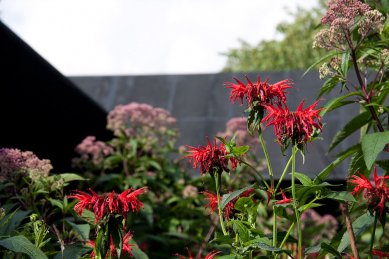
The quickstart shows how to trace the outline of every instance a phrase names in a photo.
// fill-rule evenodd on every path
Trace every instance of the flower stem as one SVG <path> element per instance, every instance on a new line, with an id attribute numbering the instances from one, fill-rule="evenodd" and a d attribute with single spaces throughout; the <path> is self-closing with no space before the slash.
<path id="1" fill-rule="evenodd" d="M 347 203 L 343 203 L 345 204 L 341 204 L 340 208 L 345 219 L 345 222 L 349 238 L 350 242 L 350 244 L 353 254 L 354 258 L 358 259 L 360 258 L 359 255 L 356 245 L 354 232 L 352 226 L 352 225 L 348 212 L 348 208 Z"/>
<path id="2" fill-rule="evenodd" d="M 260 177 L 260 179 L 269 190 L 270 188 L 263 176 L 257 171 L 255 167 L 241 159 L 237 158 L 237 159 L 240 163 L 244 164 L 250 168 L 255 172 L 254 177 L 258 180 L 257 176 L 258 177 Z"/>
<path id="3" fill-rule="evenodd" d="M 293 156 L 291 156 L 285 167 L 283 172 L 279 179 L 277 184 L 274 190 L 275 193 L 277 193 L 277 191 L 284 177 L 285 176 L 288 169 L 292 161 Z"/>
<path id="4" fill-rule="evenodd" d="M 374 221 L 373 230 L 370 242 L 369 253 L 369 259 L 371 258 L 371 255 L 373 248 L 375 236 L 376 228 L 379 215 L 378 216 L 378 211 L 375 212 L 375 217 Z"/>
<path id="5" fill-rule="evenodd" d="M 262 133 L 259 133 L 261 145 L 265 156 L 268 168 L 269 174 L 271 185 L 272 188 L 274 185 L 274 176 L 271 162 L 270 161 L 269 154 L 264 140 L 263 137 Z"/>
<path id="6" fill-rule="evenodd" d="M 298 257 L 296 258 L 301 259 L 302 257 L 302 234 L 300 220 L 300 214 L 297 208 L 298 204 L 297 205 L 295 186 L 295 171 L 296 161 L 296 157 L 295 155 L 297 151 L 297 147 L 294 145 L 292 149 L 292 176 L 291 180 L 292 184 L 292 193 L 293 201 L 294 205 L 293 205 L 295 213 L 297 226 L 298 246 Z"/>
<path id="7" fill-rule="evenodd" d="M 214 178 L 215 180 L 216 190 L 218 205 L 218 211 L 220 223 L 222 230 L 222 231 L 225 236 L 228 235 L 228 234 L 225 228 L 222 211 L 221 207 L 220 194 L 221 177 L 221 173 L 215 172 L 215 176 Z"/>

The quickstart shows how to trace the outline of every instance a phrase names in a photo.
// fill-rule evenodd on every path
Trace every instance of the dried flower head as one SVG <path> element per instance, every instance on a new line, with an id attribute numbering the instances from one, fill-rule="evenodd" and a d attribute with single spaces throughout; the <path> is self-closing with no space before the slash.
<path id="1" fill-rule="evenodd" d="M 198 188 L 192 185 L 187 185 L 182 192 L 182 196 L 185 198 L 194 198 L 198 196 Z"/>
<path id="2" fill-rule="evenodd" d="M 205 146 L 201 146 L 197 147 L 188 146 L 190 154 L 186 156 L 190 162 L 193 162 L 193 168 L 197 168 L 199 164 L 201 169 L 201 174 L 209 173 L 211 174 L 215 172 L 218 173 L 222 173 L 223 171 L 228 172 L 230 171 L 228 164 L 231 163 L 231 168 L 235 169 L 238 163 L 235 157 L 229 157 L 226 149 L 223 143 L 218 146 L 215 138 L 213 147 L 211 143 L 208 139 L 208 144 Z"/>
<path id="3" fill-rule="evenodd" d="M 86 163 L 91 162 L 95 166 L 100 166 L 103 162 L 106 157 L 114 153 L 113 148 L 107 144 L 101 141 L 97 141 L 95 136 L 87 136 L 81 143 L 76 146 L 75 150 L 81 157 L 73 160 L 74 164 L 81 166 Z"/>
<path id="4" fill-rule="evenodd" d="M 106 193 L 99 195 L 91 189 L 89 189 L 91 194 L 77 190 L 67 197 L 72 198 L 79 200 L 74 207 L 75 212 L 77 212 L 81 216 L 85 208 L 86 209 L 92 210 L 95 216 L 95 223 L 102 219 L 107 215 L 114 214 L 121 214 L 125 219 L 130 210 L 133 212 L 138 212 L 144 206 L 142 202 L 138 200 L 137 196 L 146 193 L 148 188 L 144 187 L 136 190 L 130 189 L 132 188 L 126 190 L 120 194 L 118 194 L 113 191 L 110 193 Z"/>
<path id="5" fill-rule="evenodd" d="M 376 168 L 374 168 L 374 174 L 373 179 L 374 185 L 362 174 L 358 173 L 352 176 L 349 180 L 350 183 L 354 184 L 354 188 L 352 194 L 357 195 L 360 193 L 364 193 L 364 196 L 367 200 L 369 209 L 374 210 L 372 211 L 378 210 L 381 217 L 385 210 L 385 203 L 389 201 L 389 189 L 386 185 L 386 181 L 389 180 L 389 176 L 378 176 Z"/>
<path id="6" fill-rule="evenodd" d="M 261 122 L 267 122 L 267 126 L 273 125 L 279 143 L 284 151 L 290 144 L 295 145 L 302 150 L 305 144 L 313 138 L 317 132 L 322 130 L 322 126 L 320 113 L 321 109 L 314 110 L 319 101 L 314 102 L 312 105 L 305 109 L 303 109 L 304 99 L 299 105 L 295 112 L 290 112 L 286 105 L 285 107 L 265 106 L 269 113 Z"/>

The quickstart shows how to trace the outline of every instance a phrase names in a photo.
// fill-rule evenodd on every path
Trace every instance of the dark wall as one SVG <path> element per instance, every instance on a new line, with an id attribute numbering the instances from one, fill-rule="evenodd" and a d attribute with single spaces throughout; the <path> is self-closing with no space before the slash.
<path id="1" fill-rule="evenodd" d="M 110 133 L 105 128 L 106 113 L 100 106 L 90 99 L 71 82 L 54 68 L 4 25 L 0 21 L 0 116 L 1 124 L 0 147 L 7 147 L 18 148 L 22 150 L 31 150 L 41 158 L 46 158 L 51 160 L 54 166 L 54 171 L 62 171 L 69 170 L 71 158 L 74 157 L 74 147 L 87 135 L 95 135 L 102 139 L 109 139 Z"/>

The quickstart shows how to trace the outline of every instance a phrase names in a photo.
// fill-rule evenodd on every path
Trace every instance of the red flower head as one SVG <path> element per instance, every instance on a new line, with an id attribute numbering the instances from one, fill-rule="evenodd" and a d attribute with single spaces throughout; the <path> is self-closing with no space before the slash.
<path id="1" fill-rule="evenodd" d="M 132 247 L 133 245 L 128 242 L 132 239 L 133 234 L 132 236 L 131 232 L 129 232 L 125 234 L 122 240 L 123 244 L 122 249 L 122 253 L 125 253 L 129 255 L 129 256 L 133 256 L 132 251 Z M 111 256 L 116 256 L 116 249 L 112 236 L 110 236 L 110 243 L 109 248 L 111 248 L 107 252 L 104 258 L 110 258 L 109 256 L 109 252 Z M 95 247 L 95 241 L 91 240 L 90 240 L 88 241 L 87 242 L 87 246 L 92 247 L 92 249 L 96 248 Z M 90 257 L 93 258 L 95 257 L 95 253 L 94 250 L 91 251 Z"/>
<path id="2" fill-rule="evenodd" d="M 223 143 L 220 144 L 219 148 L 216 143 L 216 139 L 214 139 L 214 146 L 212 146 L 209 140 L 207 146 L 203 146 L 195 147 L 189 146 L 190 150 L 189 149 L 190 154 L 186 156 L 193 164 L 193 168 L 197 168 L 200 163 L 201 174 L 210 173 L 214 172 L 221 173 L 224 171 L 229 172 L 228 163 L 230 160 L 232 169 L 236 168 L 238 161 L 233 157 L 227 157 L 228 154 Z"/>
<path id="3" fill-rule="evenodd" d="M 274 203 L 277 204 L 286 204 L 291 202 L 294 200 L 291 198 L 287 198 L 282 189 L 281 190 L 281 194 L 283 199 L 276 202 Z"/>
<path id="4" fill-rule="evenodd" d="M 312 139 L 317 130 L 322 130 L 322 126 L 320 113 L 321 109 L 314 110 L 319 101 L 317 101 L 307 108 L 303 110 L 304 99 L 299 105 L 295 112 L 290 112 L 288 108 L 279 106 L 277 107 L 271 105 L 265 106 L 269 113 L 267 116 L 262 119 L 262 122 L 267 122 L 266 126 L 273 125 L 279 143 L 283 149 L 286 149 L 290 143 L 293 145 L 297 145 L 298 148 L 303 149 L 304 144 Z"/>
<path id="5" fill-rule="evenodd" d="M 349 180 L 349 182 L 355 185 L 352 194 L 357 195 L 362 192 L 364 192 L 364 196 L 368 201 L 368 207 L 374 210 L 379 209 L 381 217 L 385 209 L 385 204 L 389 199 L 389 189 L 386 185 L 386 180 L 389 180 L 389 176 L 378 176 L 377 173 L 376 168 L 374 168 L 374 175 L 373 179 L 374 181 L 374 185 L 363 175 L 358 172 L 359 176 L 353 175 Z"/>
<path id="6" fill-rule="evenodd" d="M 230 97 L 231 102 L 234 103 L 238 99 L 240 99 L 241 106 L 243 103 L 243 99 L 245 98 L 250 107 L 256 102 L 260 105 L 266 105 L 273 104 L 275 101 L 279 104 L 286 102 L 285 90 L 291 87 L 292 82 L 289 80 L 283 80 L 272 85 L 268 84 L 268 80 L 262 82 L 259 76 L 256 83 L 252 83 L 246 75 L 245 77 L 248 83 L 245 84 L 236 78 L 234 78 L 237 84 L 229 82 L 225 83 L 226 87 L 232 89 Z"/>
<path id="7" fill-rule="evenodd" d="M 71 195 L 68 196 L 68 198 L 74 198 L 78 200 L 78 203 L 74 206 L 74 210 L 81 216 L 84 209 L 88 209 L 92 210 L 95 216 L 95 220 L 96 222 L 103 218 L 106 214 L 121 214 L 125 219 L 131 207 L 132 212 L 138 212 L 140 208 L 143 208 L 143 203 L 138 200 L 137 196 L 146 192 L 148 187 L 144 187 L 134 191 L 133 192 L 131 188 L 126 190 L 120 194 L 116 194 L 113 190 L 111 193 L 105 193 L 101 195 L 96 194 L 92 189 L 89 189 L 92 194 L 91 196 L 87 193 L 77 190 Z"/>
<path id="8" fill-rule="evenodd" d="M 385 252 L 375 249 L 372 250 L 372 255 L 374 255 L 378 256 L 379 259 L 384 258 L 389 258 L 389 253 Z"/>
<path id="9" fill-rule="evenodd" d="M 220 253 L 220 251 L 213 251 L 206 255 L 207 256 L 203 259 L 213 259 L 215 256 L 216 255 Z M 188 259 L 194 259 L 194 258 L 190 250 L 188 249 L 187 248 L 188 252 Z M 181 259 L 186 259 L 185 256 L 179 255 L 181 254 L 176 254 L 177 257 Z M 201 256 L 199 256 L 198 259 L 201 259 Z"/>
<path id="10" fill-rule="evenodd" d="M 254 191 L 254 189 L 249 189 L 241 194 L 237 197 L 232 200 L 224 207 L 223 212 L 225 219 L 228 220 L 232 216 L 236 201 L 240 198 L 243 197 L 249 197 Z M 207 210 L 208 207 L 210 210 L 210 214 L 214 212 L 218 205 L 217 196 L 216 194 L 209 192 L 204 191 L 206 192 L 201 192 L 207 196 L 205 199 L 209 202 L 204 206 Z M 220 202 L 221 200 L 222 196 L 221 198 L 220 196 Z"/>

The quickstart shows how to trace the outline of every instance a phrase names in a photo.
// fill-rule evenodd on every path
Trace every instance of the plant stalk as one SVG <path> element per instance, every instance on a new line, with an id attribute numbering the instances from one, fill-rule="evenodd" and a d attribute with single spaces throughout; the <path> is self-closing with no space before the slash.
<path id="1" fill-rule="evenodd" d="M 340 208 L 345 219 L 345 222 L 349 238 L 351 247 L 353 254 L 354 258 L 358 259 L 360 258 L 358 252 L 355 241 L 355 237 L 351 222 L 348 212 L 348 208 L 347 203 L 343 203 L 345 204 L 341 204 Z"/>
<path id="2" fill-rule="evenodd" d="M 375 236 L 376 228 L 379 215 L 378 216 L 378 211 L 375 212 L 375 217 L 374 222 L 372 234 L 370 242 L 369 253 L 369 259 L 371 258 L 371 255 L 373 248 Z"/>
<path id="3" fill-rule="evenodd" d="M 298 257 L 296 258 L 301 259 L 302 257 L 302 235 L 300 219 L 300 214 L 297 208 L 296 198 L 295 183 L 295 173 L 296 161 L 296 157 L 297 147 L 294 145 L 292 149 L 292 176 L 291 180 L 292 184 L 292 196 L 294 205 L 293 205 L 295 213 L 297 226 L 298 246 Z"/>
<path id="4" fill-rule="evenodd" d="M 221 173 L 215 172 L 215 180 L 216 190 L 218 205 L 218 211 L 220 223 L 222 230 L 222 231 L 225 236 L 228 235 L 228 234 L 225 227 L 223 217 L 221 206 L 220 195 L 221 176 Z"/>

